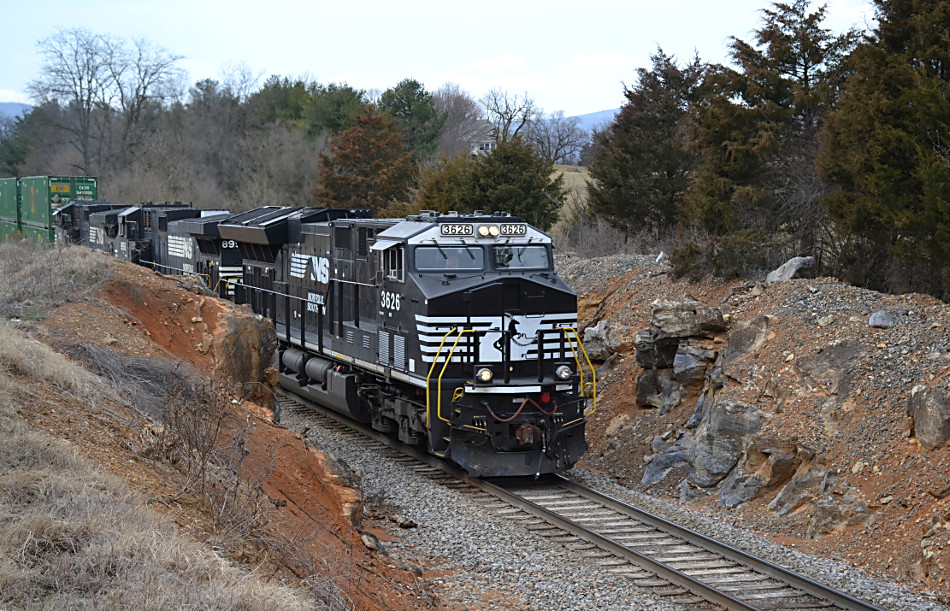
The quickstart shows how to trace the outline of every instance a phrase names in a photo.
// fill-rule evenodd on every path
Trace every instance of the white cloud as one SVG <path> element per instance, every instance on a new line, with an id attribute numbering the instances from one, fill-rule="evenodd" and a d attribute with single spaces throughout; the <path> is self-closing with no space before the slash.
<path id="1" fill-rule="evenodd" d="M 30 99 L 26 94 L 12 89 L 0 89 L 0 102 L 13 102 L 25 104 L 30 104 Z"/>

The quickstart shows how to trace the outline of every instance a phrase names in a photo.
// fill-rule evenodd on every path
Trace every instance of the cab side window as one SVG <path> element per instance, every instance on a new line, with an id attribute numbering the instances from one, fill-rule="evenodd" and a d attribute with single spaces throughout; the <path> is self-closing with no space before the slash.
<path id="1" fill-rule="evenodd" d="M 401 245 L 388 248 L 381 253 L 384 260 L 384 272 L 387 280 L 402 282 L 404 281 L 405 260 L 405 248 Z"/>

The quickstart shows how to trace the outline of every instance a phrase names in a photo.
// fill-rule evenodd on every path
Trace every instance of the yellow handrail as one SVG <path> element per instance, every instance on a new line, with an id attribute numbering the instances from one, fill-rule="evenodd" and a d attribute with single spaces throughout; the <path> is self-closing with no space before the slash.
<path id="1" fill-rule="evenodd" d="M 457 331 L 458 334 L 444 362 L 437 379 L 437 418 L 447 423 L 451 421 L 441 416 L 441 388 L 442 378 L 448 366 L 460 340 L 465 333 L 474 333 L 471 329 L 460 329 L 457 327 L 452 327 L 443 337 L 426 378 L 426 428 L 430 428 L 431 418 L 431 404 L 430 381 L 443 348 L 446 342 L 451 335 Z"/>
<path id="2" fill-rule="evenodd" d="M 557 326 L 557 328 L 565 332 L 580 375 L 579 386 L 580 393 L 582 397 L 587 397 L 587 387 L 584 380 L 585 376 L 585 372 L 577 351 L 571 338 L 567 333 L 568 331 L 572 334 L 578 345 L 590 370 L 592 379 L 591 388 L 591 396 L 593 400 L 593 408 L 589 415 L 595 414 L 597 406 L 596 372 L 576 329 L 568 326 Z"/>
<path id="3" fill-rule="evenodd" d="M 426 377 L 426 429 L 430 428 L 431 416 L 431 404 L 430 381 L 445 343 L 452 334 L 458 331 L 458 327 L 453 327 L 443 336 Z M 448 423 L 450 421 L 441 418 L 440 407 L 441 409 L 441 378 L 458 342 L 461 337 L 462 331 L 456 339 L 455 343 L 442 369 L 438 378 L 439 386 L 439 398 L 437 404 L 437 416 Z"/>

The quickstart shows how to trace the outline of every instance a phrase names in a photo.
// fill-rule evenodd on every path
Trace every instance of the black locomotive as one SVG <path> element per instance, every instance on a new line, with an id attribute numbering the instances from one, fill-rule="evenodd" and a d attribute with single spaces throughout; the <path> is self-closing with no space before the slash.
<path id="1" fill-rule="evenodd" d="M 438 455 L 447 457 L 478 476 L 535 475 L 570 468 L 585 452 L 586 397 L 594 395 L 593 374 L 576 332 L 576 296 L 553 271 L 551 238 L 519 219 L 498 213 L 467 215 L 427 213 L 400 219 L 369 219 L 360 211 L 321 209 L 267 208 L 256 217 L 219 223 L 221 237 L 238 242 L 244 262 L 244 281 L 239 298 L 249 301 L 256 312 L 273 319 L 281 342 L 278 361 L 282 386 Z"/>
<path id="2" fill-rule="evenodd" d="M 594 373 L 576 331 L 576 296 L 554 272 L 551 238 L 519 219 L 502 213 L 465 215 L 428 212 L 401 219 L 371 219 L 368 211 L 268 206 L 236 215 L 214 214 L 179 205 L 150 204 L 128 207 L 84 201 L 60 214 L 58 233 L 99 250 L 170 273 L 200 274 L 219 294 L 250 305 L 255 312 L 273 320 L 280 342 L 277 358 L 281 386 L 456 463 L 477 476 L 537 475 L 570 468 L 585 452 L 585 408 L 596 393 Z"/>

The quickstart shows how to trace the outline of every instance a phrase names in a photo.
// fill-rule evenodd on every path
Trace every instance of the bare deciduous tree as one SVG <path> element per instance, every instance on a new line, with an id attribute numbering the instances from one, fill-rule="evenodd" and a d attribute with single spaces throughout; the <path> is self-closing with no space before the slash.
<path id="1" fill-rule="evenodd" d="M 450 158 L 462 154 L 470 153 L 473 145 L 477 142 L 483 131 L 480 127 L 482 120 L 482 110 L 477 101 L 464 91 L 456 83 L 447 83 L 433 93 L 433 101 L 438 112 L 446 117 L 438 150 L 443 155 Z"/>
<path id="2" fill-rule="evenodd" d="M 526 93 L 522 96 L 497 89 L 492 89 L 481 101 L 488 119 L 496 128 L 496 137 L 499 142 L 505 142 L 517 136 L 537 119 L 540 113 L 534 102 Z"/>
<path id="3" fill-rule="evenodd" d="M 43 60 L 40 78 L 30 83 L 29 90 L 38 104 L 54 102 L 65 109 L 60 127 L 69 135 L 68 141 L 81 157 L 78 169 L 88 173 L 101 164 L 105 158 L 114 153 L 111 144 L 115 133 L 113 120 L 119 116 L 122 129 L 121 140 L 126 147 L 134 145 L 140 137 L 139 131 L 145 112 L 152 103 L 164 100 L 165 84 L 175 79 L 180 73 L 176 65 L 181 58 L 154 47 L 142 40 L 135 42 L 131 51 L 122 39 L 78 28 L 61 30 L 39 43 Z M 126 148 L 117 152 L 124 155 Z"/>
<path id="4" fill-rule="evenodd" d="M 542 156 L 552 163 L 563 163 L 572 164 L 577 162 L 581 150 L 589 139 L 589 134 L 580 127 L 580 120 L 576 117 L 565 117 L 563 111 L 558 111 L 549 115 L 542 115 L 531 124 L 528 138 Z"/>

